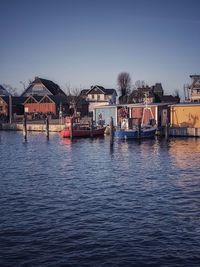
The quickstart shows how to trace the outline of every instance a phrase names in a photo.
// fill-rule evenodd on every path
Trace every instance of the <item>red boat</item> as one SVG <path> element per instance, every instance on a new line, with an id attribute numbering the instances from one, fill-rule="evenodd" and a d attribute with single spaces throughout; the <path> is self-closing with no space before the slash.
<path id="1" fill-rule="evenodd" d="M 99 127 L 101 128 L 94 127 L 96 128 L 91 127 L 87 124 L 81 124 L 80 121 L 80 117 L 66 117 L 65 120 L 65 130 L 64 128 L 61 132 L 61 137 L 65 138 L 82 137 L 93 137 L 102 136 L 104 135 L 105 127 Z"/>

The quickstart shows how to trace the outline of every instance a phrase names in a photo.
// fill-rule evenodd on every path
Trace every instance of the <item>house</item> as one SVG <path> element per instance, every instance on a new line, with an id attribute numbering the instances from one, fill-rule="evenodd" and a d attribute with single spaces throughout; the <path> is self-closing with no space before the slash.
<path id="1" fill-rule="evenodd" d="M 190 75 L 191 80 L 192 78 L 191 85 L 189 85 L 188 89 L 190 92 L 190 101 L 193 102 L 200 102 L 200 75 Z"/>
<path id="2" fill-rule="evenodd" d="M 161 102 L 160 99 L 163 96 L 164 92 L 163 88 L 161 83 L 156 83 L 155 85 L 151 86 L 145 85 L 147 86 L 138 87 L 137 89 L 133 90 L 129 97 L 128 98 L 128 102 L 126 103 L 142 103 L 146 102 L 150 104 L 155 102 L 157 103 Z"/>
<path id="3" fill-rule="evenodd" d="M 115 104 L 116 102 L 116 100 L 117 94 L 115 89 L 105 89 L 104 87 L 97 85 L 93 86 L 92 85 L 90 89 L 85 89 L 81 91 L 81 96 L 85 98 L 89 103 L 89 112 L 93 112 L 95 107 L 100 106 Z"/>
<path id="4" fill-rule="evenodd" d="M 68 113 L 69 109 L 69 104 L 67 99 L 68 98 L 61 95 L 43 95 L 45 96 L 37 95 L 29 95 L 24 102 L 24 109 L 26 113 L 32 115 L 32 117 L 39 116 L 37 115 L 47 114 L 52 116 L 53 117 L 58 117 L 60 113 L 63 115 Z"/>
<path id="5" fill-rule="evenodd" d="M 50 80 L 45 79 L 37 77 L 34 78 L 36 79 L 29 84 L 29 85 L 22 94 L 21 96 L 24 97 L 29 97 L 30 95 L 37 96 L 54 95 L 52 96 L 60 95 L 66 97 L 66 95 L 57 84 L 56 84 Z"/>
<path id="6" fill-rule="evenodd" d="M 28 113 L 34 117 L 36 115 L 40 114 L 41 116 L 45 114 L 50 114 L 54 117 L 58 117 L 60 115 L 67 114 L 69 109 L 69 105 L 68 100 L 66 95 L 57 84 L 56 84 L 50 80 L 45 79 L 37 77 L 35 77 L 34 81 L 29 84 L 29 85 L 22 94 L 21 96 L 27 98 L 24 102 L 24 110 L 27 114 Z"/>

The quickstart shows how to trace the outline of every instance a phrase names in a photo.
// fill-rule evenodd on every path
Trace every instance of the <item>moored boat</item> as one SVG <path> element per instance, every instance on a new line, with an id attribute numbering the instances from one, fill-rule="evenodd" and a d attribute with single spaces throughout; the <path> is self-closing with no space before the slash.
<path id="1" fill-rule="evenodd" d="M 137 127 L 134 129 L 120 129 L 115 131 L 114 133 L 114 137 L 120 139 L 136 139 L 153 138 L 155 135 L 156 131 L 156 127 L 150 126 L 143 126 L 145 127 L 141 127 L 141 129 L 138 127 Z"/>
<path id="2" fill-rule="evenodd" d="M 151 109 L 147 104 L 147 97 L 146 95 L 145 106 L 143 110 L 142 116 L 143 117 L 139 119 L 137 125 L 132 125 L 132 122 L 130 127 L 129 119 L 127 118 L 123 118 L 121 123 L 121 127 L 116 129 L 113 134 L 115 138 L 122 139 L 137 139 L 152 138 L 155 136 L 157 128 L 153 114 Z M 151 115 L 151 119 L 148 124 L 144 124 L 144 117 L 145 113 L 148 109 L 149 110 Z"/>
<path id="3" fill-rule="evenodd" d="M 66 117 L 65 120 L 65 130 L 64 128 L 61 132 L 61 137 L 65 138 L 84 137 L 95 137 L 102 136 L 104 135 L 105 127 L 95 127 L 80 123 L 80 117 Z"/>

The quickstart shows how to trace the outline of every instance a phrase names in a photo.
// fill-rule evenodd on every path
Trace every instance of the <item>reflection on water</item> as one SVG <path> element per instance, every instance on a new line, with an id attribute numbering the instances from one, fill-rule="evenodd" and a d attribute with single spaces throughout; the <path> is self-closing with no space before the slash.
<path id="1" fill-rule="evenodd" d="M 136 141 L 115 141 L 111 146 L 109 137 L 93 139 L 61 139 L 58 134 L 51 134 L 48 142 L 44 133 L 29 133 L 27 142 L 23 144 L 23 137 L 21 133 L 11 132 L 0 132 L 0 150 L 1 154 L 0 167 L 1 171 L 0 188 L 0 234 L 1 238 L 0 247 L 0 266 L 172 266 L 199 266 L 200 258 L 199 248 L 200 240 L 200 211 L 199 207 L 200 197 L 199 191 L 200 185 L 199 173 L 200 139 L 144 140 L 140 143 Z"/>

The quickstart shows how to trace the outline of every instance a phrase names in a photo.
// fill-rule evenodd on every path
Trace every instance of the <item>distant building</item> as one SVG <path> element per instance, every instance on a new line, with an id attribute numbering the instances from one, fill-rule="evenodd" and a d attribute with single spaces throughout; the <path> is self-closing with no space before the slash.
<path id="1" fill-rule="evenodd" d="M 178 96 L 166 95 L 162 95 L 164 96 L 160 97 L 160 102 L 163 103 L 175 104 L 180 103 L 180 97 Z"/>
<path id="2" fill-rule="evenodd" d="M 69 105 L 68 100 L 66 95 L 57 84 L 49 80 L 37 77 L 35 77 L 34 81 L 29 84 L 29 85 L 22 94 L 21 97 L 26 97 L 26 101 L 24 103 L 24 109 L 26 113 L 37 114 L 37 113 L 44 114 L 50 114 L 54 116 L 58 116 L 60 114 L 67 114 L 69 109 Z"/>
<path id="3" fill-rule="evenodd" d="M 23 104 L 26 99 L 26 97 L 8 96 L 0 96 L 0 121 L 8 121 L 8 118 L 10 113 L 10 109 L 11 107 L 11 112 L 13 117 L 15 117 L 15 115 L 23 115 L 24 113 L 24 106 Z"/>
<path id="4" fill-rule="evenodd" d="M 62 115 L 67 114 L 69 109 L 69 104 L 66 97 L 58 95 L 57 96 L 51 95 L 37 96 L 39 95 L 29 95 L 24 102 L 24 108 L 25 112 L 31 114 L 36 115 L 37 113 L 41 114 L 48 114 L 56 117 L 57 116 L 58 116 L 61 110 L 62 114 Z"/>
<path id="5" fill-rule="evenodd" d="M 154 102 L 158 103 L 161 102 L 161 98 L 164 96 L 164 91 L 162 87 L 162 84 L 160 83 L 156 83 L 156 84 L 152 86 L 152 90 L 154 97 Z"/>
<path id="6" fill-rule="evenodd" d="M 156 83 L 155 85 L 151 86 L 146 85 L 146 86 L 139 87 L 135 90 L 133 90 L 131 94 L 128 98 L 128 103 L 144 103 L 146 100 L 149 104 L 152 103 L 157 102 L 161 102 L 160 99 L 163 96 L 164 92 L 163 88 L 161 83 Z"/>
<path id="7" fill-rule="evenodd" d="M 191 80 L 192 78 L 191 84 L 188 88 L 190 92 L 190 101 L 193 102 L 200 102 L 200 75 L 190 75 Z"/>
<path id="8" fill-rule="evenodd" d="M 81 91 L 81 96 L 82 96 L 88 101 L 89 105 L 89 112 L 93 112 L 94 108 L 98 106 L 100 106 L 116 104 L 116 100 L 117 94 L 115 89 L 105 89 L 104 87 L 97 85 L 93 86 L 92 85 L 90 89 L 85 89 Z"/>
<path id="9" fill-rule="evenodd" d="M 29 84 L 29 85 L 22 94 L 21 96 L 25 97 L 29 97 L 30 95 L 35 96 L 43 96 L 47 95 L 58 96 L 58 95 L 66 97 L 66 95 L 57 84 L 56 84 L 50 80 L 45 79 L 37 77 L 35 77 L 35 80 Z"/>

